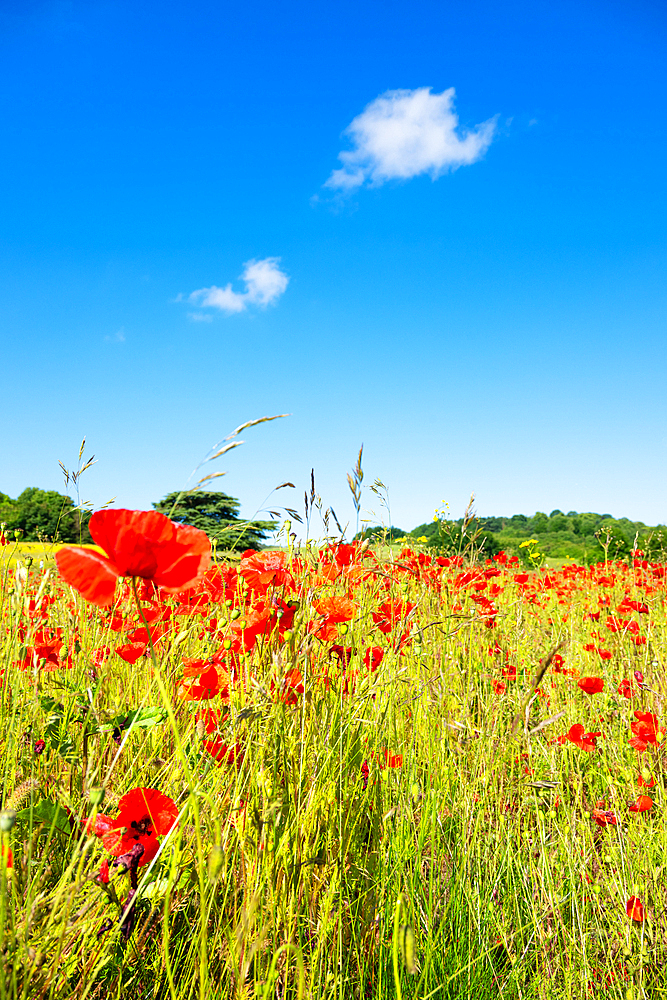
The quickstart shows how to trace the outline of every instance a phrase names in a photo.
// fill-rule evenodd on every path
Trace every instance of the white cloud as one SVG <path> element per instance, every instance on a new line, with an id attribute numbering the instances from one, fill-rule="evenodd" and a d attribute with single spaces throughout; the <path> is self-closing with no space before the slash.
<path id="1" fill-rule="evenodd" d="M 105 341 L 110 342 L 124 343 L 126 339 L 124 327 L 122 327 L 118 330 L 117 330 L 113 336 L 105 336 Z"/>
<path id="2" fill-rule="evenodd" d="M 243 312 L 250 304 L 265 307 L 276 301 L 285 291 L 290 278 L 279 268 L 280 257 L 269 257 L 261 260 L 251 260 L 245 263 L 241 279 L 245 284 L 245 292 L 235 292 L 230 282 L 223 288 L 215 286 L 194 291 L 188 297 L 188 301 L 203 308 L 216 308 L 228 314 Z M 208 314 L 198 313 L 190 313 L 190 318 L 197 320 L 208 319 Z"/>
<path id="3" fill-rule="evenodd" d="M 474 162 L 482 156 L 492 140 L 496 126 L 496 119 L 492 118 L 469 131 L 459 131 L 458 118 L 453 109 L 455 91 L 453 87 L 440 94 L 431 94 L 431 88 L 424 88 L 388 91 L 374 100 L 352 122 L 343 133 L 352 139 L 353 149 L 338 154 L 343 166 L 333 172 L 324 186 L 344 191 L 357 188 L 367 182 L 373 187 L 394 179 L 406 180 L 425 172 L 435 179 L 445 172 Z"/>

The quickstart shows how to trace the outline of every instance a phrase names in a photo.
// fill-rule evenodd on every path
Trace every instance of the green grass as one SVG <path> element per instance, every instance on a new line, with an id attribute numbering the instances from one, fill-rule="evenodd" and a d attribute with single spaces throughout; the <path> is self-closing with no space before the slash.
<path id="1" fill-rule="evenodd" d="M 368 578 L 324 580 L 317 572 L 318 552 L 311 547 L 292 565 L 299 608 L 290 635 L 262 637 L 242 660 L 242 681 L 233 685 L 220 739 L 245 749 L 241 765 L 219 765 L 206 751 L 195 715 L 206 707 L 225 708 L 221 694 L 207 704 L 182 700 L 183 659 L 209 656 L 251 612 L 252 597 L 244 585 L 200 616 L 174 616 L 156 646 L 156 669 L 145 656 L 132 667 L 113 654 L 97 667 L 91 651 L 121 643 L 135 614 L 129 593 L 118 591 L 126 628 L 114 633 L 105 618 L 33 562 L 23 580 L 4 566 L 2 595 L 3 659 L 1 754 L 3 808 L 18 810 L 18 822 L 3 838 L 14 852 L 14 868 L 2 873 L 0 891 L 0 998 L 292 998 L 389 998 L 400 995 L 407 998 L 667 997 L 665 894 L 664 756 L 660 743 L 640 755 L 628 744 L 633 709 L 662 713 L 664 690 L 664 579 L 619 565 L 584 575 L 559 574 L 554 588 L 517 586 L 510 571 L 488 581 L 500 587 L 492 629 L 456 566 L 427 575 L 417 562 L 365 562 Z M 108 852 L 81 824 L 95 812 L 90 789 L 105 788 L 102 811 L 114 816 L 119 798 L 139 785 L 158 789 L 176 801 L 181 819 L 153 863 L 141 868 L 133 931 L 124 941 L 118 903 L 94 878 Z M 650 603 L 650 615 L 635 616 L 648 640 L 643 647 L 605 629 L 587 618 L 589 611 L 616 607 L 625 593 Z M 38 626 L 63 629 L 64 648 L 72 651 L 72 669 L 21 669 L 16 665 Z M 349 593 L 356 605 L 353 620 L 324 643 L 309 631 L 321 595 Z M 566 669 L 605 677 L 604 693 L 587 697 L 571 676 L 549 671 L 526 707 L 538 662 L 562 641 Z M 378 631 L 371 614 L 389 594 L 416 604 L 411 617 L 386 635 Z M 593 754 L 554 740 L 576 722 L 603 733 Z M 636 798 L 639 762 L 655 777 L 652 812 L 633 815 L 626 805 Z M 401 922 L 414 933 L 416 971 L 408 972 L 393 932 L 398 896 Z M 120 735 L 122 747 L 112 739 L 113 719 L 151 705 L 161 710 Z M 288 669 L 301 671 L 305 692 L 288 705 L 277 695 Z M 628 702 L 615 689 L 639 668 L 648 687 Z M 593 629 L 601 630 L 611 661 L 583 651 Z M 598 827 L 591 817 L 597 801 L 618 814 L 618 826 Z M 628 919 L 625 904 L 632 894 L 642 899 L 648 918 L 641 924 Z M 361 658 L 369 644 L 384 647 L 384 660 L 373 674 Z M 354 650 L 346 676 L 331 648 L 333 643 Z M 119 901 L 127 897 L 128 876 L 118 872 L 110 883 Z M 383 767 L 385 752 L 402 755 L 401 766 Z M 503 676 L 507 664 L 516 666 L 516 681 Z M 47 741 L 43 754 L 35 754 L 36 739 Z"/>

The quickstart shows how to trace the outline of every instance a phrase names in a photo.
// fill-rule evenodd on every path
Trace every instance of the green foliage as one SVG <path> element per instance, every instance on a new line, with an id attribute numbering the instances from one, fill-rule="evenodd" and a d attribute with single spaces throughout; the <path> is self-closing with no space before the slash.
<path id="1" fill-rule="evenodd" d="M 259 549 L 270 531 L 275 529 L 277 522 L 273 521 L 251 520 L 246 521 L 239 518 L 240 501 L 226 494 L 218 491 L 196 491 L 185 493 L 171 492 L 160 502 L 153 504 L 154 508 L 178 523 L 186 524 L 204 531 L 211 539 L 216 541 L 220 550 L 234 550 Z"/>
<path id="2" fill-rule="evenodd" d="M 427 545 L 445 556 L 465 555 L 487 558 L 496 554 L 501 548 L 494 534 L 475 517 L 469 519 L 449 520 L 439 516 L 436 520 L 417 526 L 410 534 L 411 539 L 427 538 Z"/>
<path id="3" fill-rule="evenodd" d="M 667 527 L 660 525 L 649 529 L 643 522 L 612 518 L 610 514 L 567 512 L 555 509 L 548 515 L 540 511 L 532 516 L 516 514 L 510 517 L 494 516 L 476 516 L 469 520 L 463 533 L 464 519 L 448 520 L 441 517 L 419 525 L 409 532 L 409 539 L 425 538 L 429 546 L 449 555 L 462 552 L 476 532 L 476 545 L 485 557 L 492 556 L 501 550 L 520 557 L 525 564 L 530 565 L 529 552 L 521 543 L 535 538 L 537 550 L 546 556 L 558 559 L 573 559 L 585 564 L 629 559 L 634 551 L 641 551 L 650 561 L 667 561 Z M 368 529 L 366 536 L 378 529 Z M 397 529 L 391 528 L 398 538 Z"/>
<path id="4" fill-rule="evenodd" d="M 649 529 L 648 533 L 643 535 L 639 539 L 638 546 L 644 553 L 647 559 L 654 562 L 667 562 L 667 528 L 659 525 L 657 528 Z"/>
<path id="5" fill-rule="evenodd" d="M 354 537 L 354 541 L 363 540 L 368 540 L 376 542 L 391 542 L 406 537 L 407 533 L 403 530 L 394 526 L 386 527 L 376 525 L 365 529 L 364 531 L 357 533 Z"/>
<path id="6" fill-rule="evenodd" d="M 520 548 L 522 542 L 535 538 L 540 552 L 551 558 L 564 559 L 571 558 L 585 564 L 623 559 L 628 559 L 635 548 L 645 552 L 648 558 L 661 559 L 667 554 L 667 529 L 662 526 L 651 530 L 643 523 L 625 518 L 615 519 L 609 514 L 570 511 L 566 514 L 556 508 L 548 515 L 538 511 L 533 517 L 517 513 L 511 517 L 479 517 L 478 522 L 483 531 L 492 534 L 501 549 L 512 555 L 526 556 L 526 550 Z M 421 525 L 412 534 L 419 534 L 423 530 Z"/>
<path id="7" fill-rule="evenodd" d="M 72 499 L 55 491 L 47 491 L 34 487 L 29 487 L 22 492 L 16 500 L 0 492 L 0 521 L 5 523 L 7 531 L 11 538 L 13 532 L 18 531 L 23 541 L 38 541 L 42 540 L 89 544 L 92 540 L 88 530 L 89 512 L 77 509 Z"/>

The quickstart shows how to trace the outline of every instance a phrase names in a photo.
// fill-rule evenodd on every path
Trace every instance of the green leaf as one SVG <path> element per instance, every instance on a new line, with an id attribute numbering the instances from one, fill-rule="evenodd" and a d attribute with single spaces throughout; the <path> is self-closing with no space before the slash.
<path id="1" fill-rule="evenodd" d="M 62 717 L 64 710 L 63 704 L 58 702 L 49 696 L 42 696 L 40 699 L 41 706 L 45 714 L 58 717 Z"/>
<path id="2" fill-rule="evenodd" d="M 116 716 L 106 725 L 102 727 L 103 732 L 116 728 L 123 730 L 129 729 L 131 725 L 135 728 L 148 728 L 163 723 L 167 718 L 168 713 L 163 709 L 156 706 L 150 706 L 148 707 L 129 711 Z"/>
<path id="3" fill-rule="evenodd" d="M 68 735 L 61 739 L 56 736 L 52 736 L 49 742 L 52 749 L 58 752 L 63 759 L 67 761 L 73 761 L 77 759 L 78 755 L 76 746 L 73 740 Z"/>
<path id="4" fill-rule="evenodd" d="M 50 829 L 52 828 L 68 836 L 71 831 L 68 815 L 64 807 L 47 799 L 42 799 L 33 807 L 27 807 L 17 812 L 16 817 L 17 822 L 29 823 L 32 821 L 33 825 L 43 823 Z"/>

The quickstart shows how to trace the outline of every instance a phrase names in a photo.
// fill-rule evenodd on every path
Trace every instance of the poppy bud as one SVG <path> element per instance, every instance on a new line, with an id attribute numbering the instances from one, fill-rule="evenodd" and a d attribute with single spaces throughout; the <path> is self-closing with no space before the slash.
<path id="1" fill-rule="evenodd" d="M 219 845 L 214 845 L 211 849 L 208 859 L 208 872 L 209 880 L 213 882 L 217 882 L 224 862 L 224 855 L 222 847 Z"/>
<path id="2" fill-rule="evenodd" d="M 240 617 L 241 613 L 239 609 L 238 610 L 237 608 L 232 610 L 230 616 L 232 620 L 236 620 Z"/>
<path id="3" fill-rule="evenodd" d="M 16 812 L 13 810 L 3 810 L 0 814 L 0 832 L 6 833 L 11 831 L 16 822 Z"/>
<path id="4" fill-rule="evenodd" d="M 105 789 L 102 787 L 95 787 L 90 789 L 89 794 L 89 799 L 91 803 L 94 807 L 99 807 L 103 803 L 105 795 Z"/>
<path id="5" fill-rule="evenodd" d="M 411 974 L 415 974 L 416 972 L 414 931 L 410 925 L 400 925 L 398 931 L 398 942 L 400 951 L 406 970 Z"/>

